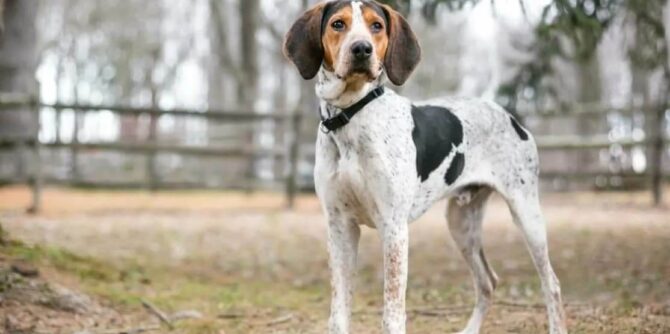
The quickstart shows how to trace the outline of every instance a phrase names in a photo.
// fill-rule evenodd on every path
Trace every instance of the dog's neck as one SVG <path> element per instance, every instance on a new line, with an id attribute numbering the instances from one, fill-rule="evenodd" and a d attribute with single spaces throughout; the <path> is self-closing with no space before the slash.
<path id="1" fill-rule="evenodd" d="M 382 85 L 385 75 L 381 75 L 375 80 L 371 82 L 359 83 L 352 83 L 340 78 L 333 72 L 331 72 L 322 67 L 319 71 L 315 88 L 316 94 L 320 100 L 322 117 L 329 118 L 332 114 L 332 109 L 342 109 L 350 107 L 362 99 L 374 89 Z"/>

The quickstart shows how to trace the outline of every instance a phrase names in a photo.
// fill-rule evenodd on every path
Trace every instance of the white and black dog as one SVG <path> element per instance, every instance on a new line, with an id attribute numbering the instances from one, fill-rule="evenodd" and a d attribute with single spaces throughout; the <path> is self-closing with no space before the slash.
<path id="1" fill-rule="evenodd" d="M 445 197 L 450 198 L 446 215 L 452 236 L 470 267 L 476 287 L 476 305 L 463 333 L 474 334 L 479 332 L 498 279 L 484 256 L 481 239 L 481 225 L 487 200 L 494 190 L 505 199 L 516 223 L 523 233 L 541 280 L 548 311 L 550 334 L 567 334 L 559 282 L 549 261 L 546 231 L 538 196 L 538 156 L 534 138 L 509 114 L 495 103 L 472 99 L 440 99 L 419 103 L 413 102 L 383 87 L 386 78 L 398 86 L 404 84 L 419 62 L 421 49 L 406 19 L 391 8 L 373 1 L 340 0 L 321 3 L 304 13 L 294 24 L 286 36 L 284 51 L 306 80 L 319 76 L 315 91 L 321 101 L 320 114 L 322 121 L 318 136 L 315 169 L 315 186 L 329 224 L 328 243 L 332 276 L 332 296 L 329 333 L 349 333 L 353 286 L 361 224 L 377 228 L 383 244 L 384 290 L 383 332 L 390 334 L 406 333 L 405 303 L 408 268 L 408 224 L 418 218 L 434 203 Z"/>

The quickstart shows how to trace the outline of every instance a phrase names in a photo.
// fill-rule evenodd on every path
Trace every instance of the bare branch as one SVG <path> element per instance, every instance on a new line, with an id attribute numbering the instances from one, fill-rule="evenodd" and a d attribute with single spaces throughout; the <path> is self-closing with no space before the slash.
<path id="1" fill-rule="evenodd" d="M 210 14 L 214 22 L 216 37 L 220 45 L 227 45 L 227 35 L 224 29 L 225 23 L 222 18 L 221 2 L 216 0 L 210 0 Z M 231 56 L 227 51 L 226 47 L 213 51 L 218 53 L 217 55 L 222 66 L 227 69 L 234 78 L 239 82 L 243 81 L 244 79 L 243 73 L 239 70 L 239 66 L 234 62 Z"/>
<path id="2" fill-rule="evenodd" d="M 292 320 L 294 316 L 291 314 L 287 314 L 287 315 L 274 319 L 265 325 L 269 327 L 274 326 L 288 322 Z"/>
<path id="3" fill-rule="evenodd" d="M 528 14 L 525 2 L 525 0 L 519 0 L 519 4 L 523 15 L 527 22 L 529 20 Z"/>
<path id="4" fill-rule="evenodd" d="M 145 327 L 132 328 L 122 329 L 112 329 L 99 332 L 101 334 L 139 334 L 153 331 L 157 331 L 161 329 L 161 327 L 159 326 L 149 326 Z"/>
<path id="5" fill-rule="evenodd" d="M 156 316 L 159 320 L 169 328 L 174 330 L 174 326 L 170 320 L 165 314 L 165 313 L 149 302 L 145 300 L 142 299 L 141 302 L 144 307 L 151 313 Z"/>
<path id="6" fill-rule="evenodd" d="M 217 316 L 217 318 L 222 319 L 237 319 L 249 317 L 249 315 L 241 313 L 222 313 Z"/>

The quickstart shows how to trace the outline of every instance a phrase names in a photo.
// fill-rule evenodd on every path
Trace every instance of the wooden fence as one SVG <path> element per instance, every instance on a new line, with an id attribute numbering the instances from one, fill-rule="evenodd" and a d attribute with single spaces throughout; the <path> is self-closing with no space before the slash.
<path id="1" fill-rule="evenodd" d="M 46 142 L 40 141 L 38 132 L 23 138 L 9 139 L 0 137 L 0 150 L 23 149 L 32 151 L 34 164 L 31 175 L 26 178 L 16 178 L 0 181 L 6 184 L 26 181 L 31 185 L 33 197 L 30 212 L 36 212 L 40 210 L 42 185 L 45 183 L 95 187 L 135 188 L 142 187 L 151 189 L 166 188 L 196 188 L 204 186 L 196 184 L 163 183 L 156 178 L 154 159 L 158 153 L 168 153 L 185 156 L 228 158 L 244 158 L 270 156 L 284 160 L 287 170 L 281 181 L 286 194 L 287 205 L 292 208 L 297 192 L 297 167 L 300 154 L 300 125 L 303 117 L 299 111 L 289 114 L 268 114 L 248 112 L 232 112 L 216 110 L 203 111 L 182 109 L 166 110 L 117 106 L 58 104 L 46 104 L 21 96 L 0 94 L 0 112 L 9 112 L 18 108 L 29 109 L 39 115 L 35 118 L 39 121 L 40 110 L 44 108 L 53 109 L 57 114 L 67 109 L 80 114 L 100 112 L 110 112 L 116 115 L 125 115 L 136 116 L 145 115 L 155 119 L 164 116 L 186 117 L 227 124 L 256 123 L 266 121 L 285 124 L 292 135 L 290 140 L 281 147 L 265 148 L 257 148 L 252 145 L 241 147 L 221 147 L 163 144 L 155 140 L 155 133 L 150 134 L 148 138 L 141 142 L 82 142 L 78 141 L 77 126 L 73 127 L 72 139 L 69 143 L 61 141 L 58 135 L 54 141 Z M 122 183 L 88 182 L 58 179 L 44 179 L 42 155 L 45 149 L 69 149 L 72 153 L 84 150 L 119 152 L 126 154 L 138 154 L 146 156 L 147 164 L 146 182 L 142 184 L 130 182 Z M 249 180 L 248 191 L 253 188 L 253 180 Z"/>
<path id="2" fill-rule="evenodd" d="M 162 184 L 155 176 L 155 156 L 159 153 L 170 153 L 182 156 L 194 156 L 228 158 L 242 158 L 272 156 L 283 160 L 287 168 L 281 181 L 284 189 L 288 206 L 292 208 L 297 191 L 298 169 L 300 158 L 302 112 L 268 114 L 245 112 L 228 112 L 213 110 L 206 111 L 181 109 L 163 110 L 152 108 L 137 108 L 116 106 L 52 104 L 45 104 L 26 97 L 5 95 L 0 94 L 0 113 L 19 108 L 29 108 L 39 116 L 41 108 L 48 108 L 58 113 L 67 110 L 82 114 L 101 112 L 110 112 L 116 115 L 147 116 L 156 119 L 165 116 L 183 117 L 204 119 L 208 122 L 220 122 L 224 124 L 236 124 L 244 122 L 254 124 L 267 120 L 288 125 L 287 130 L 293 134 L 287 143 L 267 149 L 252 146 L 238 147 L 184 146 L 164 144 L 157 141 L 154 128 L 146 140 L 132 143 L 118 142 L 79 142 L 77 133 L 78 127 L 74 126 L 71 142 L 62 142 L 59 135 L 54 141 L 41 142 L 37 133 L 22 139 L 0 139 L 0 151 L 19 148 L 24 148 L 32 152 L 35 165 L 32 169 L 32 174 L 23 180 L 0 180 L 0 183 L 28 182 L 32 189 L 33 198 L 31 212 L 39 211 L 41 200 L 41 191 L 43 183 L 52 184 L 83 185 L 107 187 L 145 187 L 151 189 L 185 187 L 199 187 L 196 185 Z M 75 152 L 82 150 L 111 151 L 127 154 L 133 153 L 147 156 L 147 181 L 142 184 L 133 183 L 113 184 L 98 182 L 91 184 L 84 184 L 75 180 L 45 179 L 43 172 L 43 151 L 47 149 L 66 149 Z M 561 151 L 603 149 L 616 145 L 623 147 L 647 147 L 658 142 L 659 138 L 643 139 L 627 139 L 612 141 L 608 136 L 600 135 L 585 137 L 571 136 L 535 136 L 541 151 Z M 574 115 L 580 115 L 588 117 L 602 117 L 604 113 L 612 112 L 612 109 L 591 108 L 573 111 L 569 114 L 561 112 L 547 112 L 525 115 L 530 118 L 534 117 L 544 119 Z M 544 173 L 543 177 L 556 178 L 583 179 L 609 175 L 603 172 Z M 652 175 L 628 173 L 615 175 L 619 177 L 653 179 Z M 660 138 L 662 144 L 668 144 L 668 139 Z M 621 113 L 632 113 L 631 110 L 621 109 Z"/>
<path id="3" fill-rule="evenodd" d="M 541 154 L 554 151 L 584 151 L 592 154 L 600 150 L 616 148 L 621 151 L 626 150 L 627 158 L 631 159 L 633 148 L 644 152 L 646 168 L 642 168 L 644 172 L 621 169 L 615 172 L 589 170 L 580 165 L 577 171 L 573 170 L 569 173 L 541 171 L 542 179 L 567 179 L 577 182 L 600 179 L 613 179 L 628 186 L 620 186 L 621 189 L 626 189 L 633 185 L 637 187 L 643 186 L 649 189 L 655 205 L 661 205 L 662 199 L 663 183 L 669 180 L 667 147 L 670 142 L 666 128 L 667 108 L 645 109 L 650 107 L 636 107 L 616 108 L 597 105 L 574 106 L 568 110 L 544 110 L 521 114 L 528 123 L 546 125 L 557 119 L 570 119 L 574 121 L 570 130 L 579 133 L 567 135 L 540 135 L 544 133 L 553 133 L 541 126 L 533 132 L 536 136 L 536 140 Z M 617 118 L 625 123 L 629 134 L 612 137 L 612 124 L 608 124 L 608 117 Z M 590 129 L 595 124 L 596 129 Z M 617 127 L 621 130 L 621 124 Z"/>

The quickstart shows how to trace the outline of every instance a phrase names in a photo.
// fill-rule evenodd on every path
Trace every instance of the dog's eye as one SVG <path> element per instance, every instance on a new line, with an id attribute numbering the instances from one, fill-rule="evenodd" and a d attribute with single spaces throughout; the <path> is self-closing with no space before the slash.
<path id="1" fill-rule="evenodd" d="M 381 23 L 377 22 L 376 22 L 371 25 L 372 32 L 379 32 L 383 30 L 383 25 Z"/>
<path id="2" fill-rule="evenodd" d="M 337 31 L 341 31 L 344 30 L 345 26 L 345 23 L 341 20 L 337 20 L 331 24 L 332 28 Z"/>

